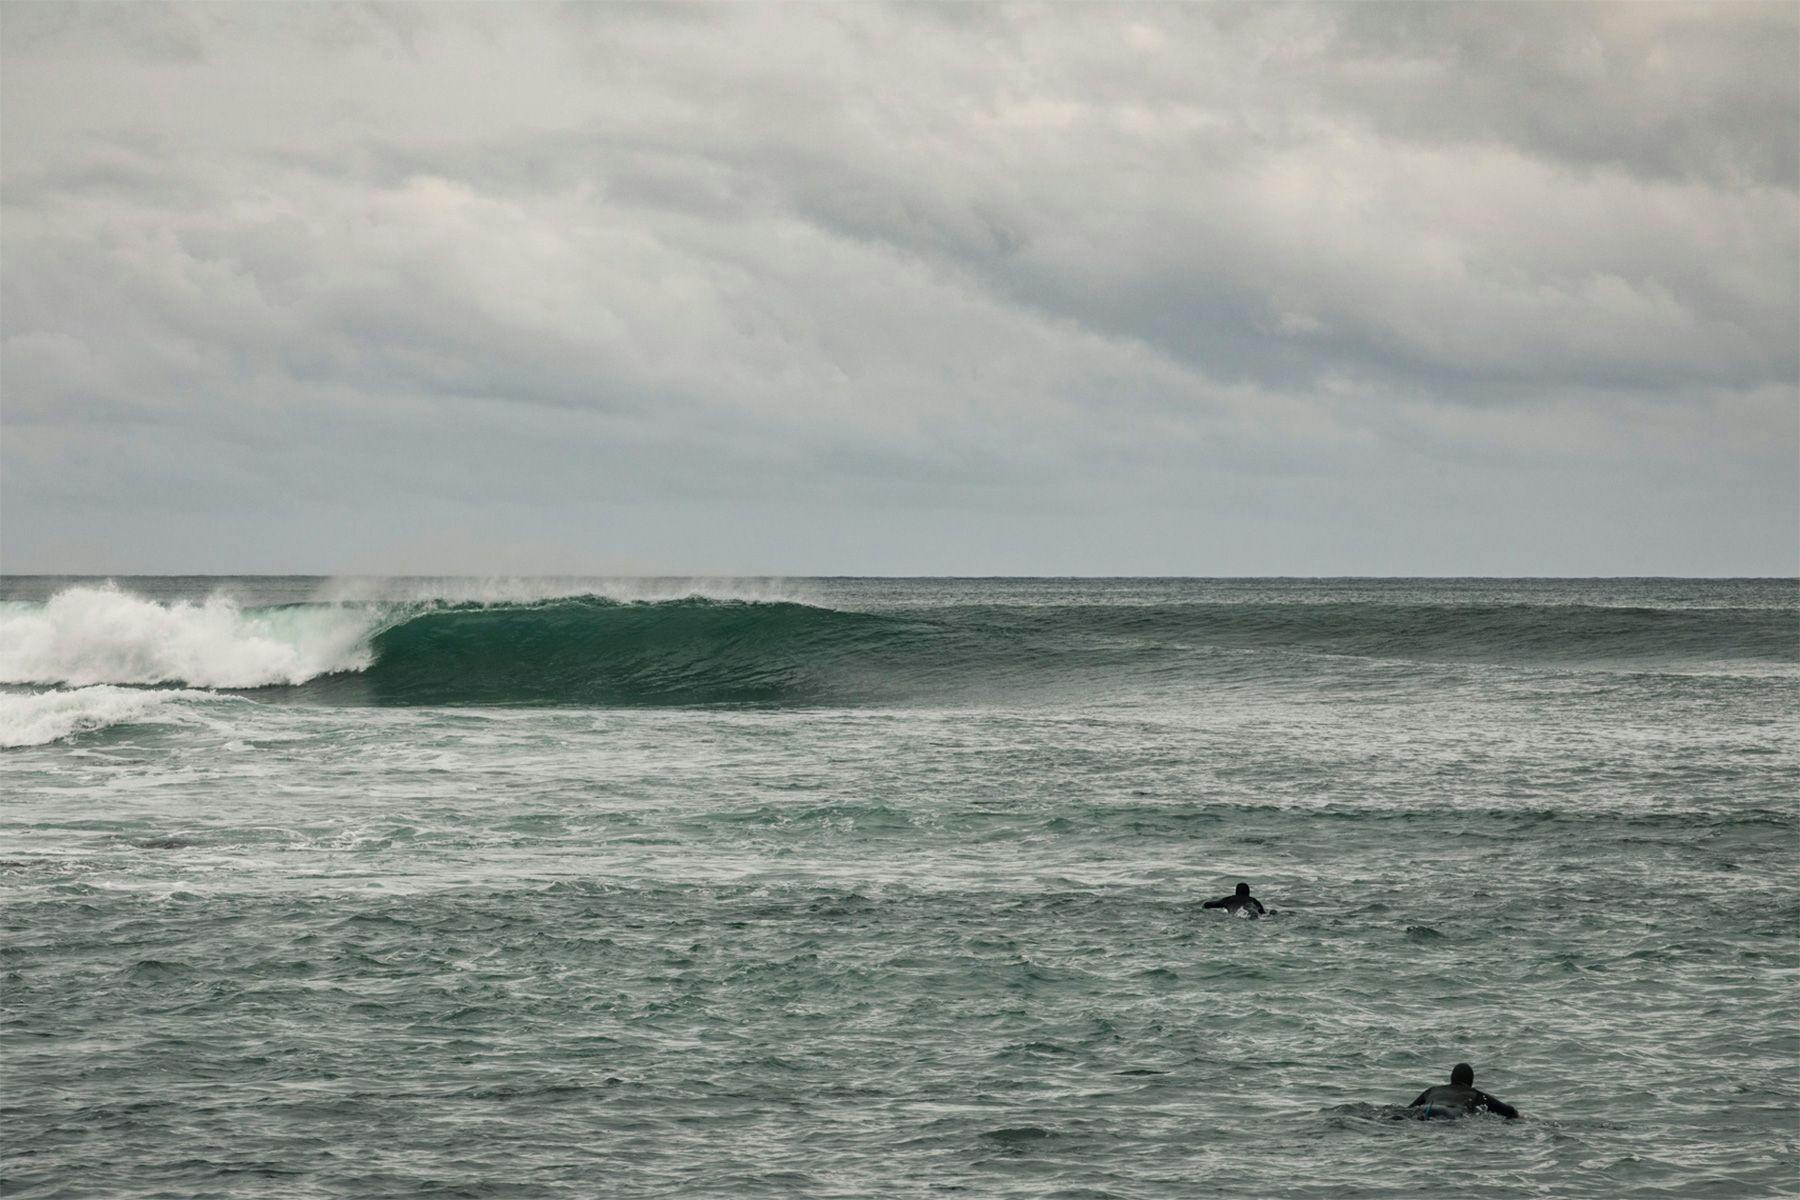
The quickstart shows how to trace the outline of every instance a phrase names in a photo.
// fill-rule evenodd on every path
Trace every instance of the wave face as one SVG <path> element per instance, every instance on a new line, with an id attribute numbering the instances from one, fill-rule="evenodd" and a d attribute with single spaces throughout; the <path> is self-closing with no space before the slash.
<path id="1" fill-rule="evenodd" d="M 41 686 L 170 685 L 248 692 L 266 699 L 334 704 L 588 706 L 881 704 L 1011 697 L 1043 691 L 1116 692 L 1141 687 L 1236 685 L 1265 679 L 1305 684 L 1348 660 L 1389 664 L 1467 664 L 1581 670 L 1789 673 L 1800 658 L 1793 607 L 1629 607 L 1581 604 L 1216 600 L 1171 603 L 877 604 L 858 610 L 775 600 L 686 598 L 644 601 L 589 595 L 492 602 L 395 600 L 243 606 L 229 599 L 155 601 L 110 587 L 74 587 L 43 602 L 0 604 L 0 684 Z"/>
<path id="2" fill-rule="evenodd" d="M 876 615 L 835 611 L 786 602 L 719 601 L 695 598 L 656 602 L 623 602 L 597 597 L 573 597 L 519 605 L 492 606 L 460 605 L 417 612 L 379 631 L 369 640 L 370 665 L 360 672 L 328 675 L 297 689 L 298 695 L 327 701 L 417 705 L 569 704 L 598 706 L 676 704 L 820 703 L 846 698 L 832 683 L 855 664 L 886 658 L 907 642 L 904 624 Z"/>
<path id="3" fill-rule="evenodd" d="M 462 704 L 681 705 L 732 704 L 880 704 L 932 699 L 996 698 L 1033 692 L 1277 680 L 1304 681 L 1321 672 L 1320 655 L 1392 662 L 1453 663 L 1617 669 L 1753 669 L 1797 662 L 1791 615 L 1771 610 L 1642 610 L 1580 607 L 1242 604 L 939 608 L 919 611 L 851 612 L 799 604 L 690 599 L 642 604 L 576 596 L 521 606 L 460 606 L 419 613 L 374 635 L 366 671 L 322 677 L 296 690 L 299 695 L 326 701 L 424 705 Z"/>

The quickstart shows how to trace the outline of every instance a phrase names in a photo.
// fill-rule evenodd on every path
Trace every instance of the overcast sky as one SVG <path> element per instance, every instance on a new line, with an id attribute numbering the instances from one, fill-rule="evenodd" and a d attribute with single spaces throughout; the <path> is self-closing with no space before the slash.
<path id="1" fill-rule="evenodd" d="M 0 565 L 10 572 L 605 572 L 999 574 L 1795 574 L 1800 560 L 1800 5 L 1033 6 L 6 5 L 0 13 Z"/>

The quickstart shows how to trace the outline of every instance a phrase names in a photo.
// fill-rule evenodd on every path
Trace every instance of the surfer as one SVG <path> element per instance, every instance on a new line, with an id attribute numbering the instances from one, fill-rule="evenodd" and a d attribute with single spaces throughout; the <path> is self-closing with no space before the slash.
<path id="1" fill-rule="evenodd" d="M 1491 1112 L 1508 1119 L 1516 1119 L 1520 1115 L 1514 1107 L 1473 1087 L 1473 1069 L 1468 1063 L 1459 1063 L 1452 1069 L 1449 1085 L 1440 1085 L 1427 1088 L 1408 1108 L 1423 1109 L 1422 1117 L 1450 1119 L 1483 1111 Z"/>
<path id="2" fill-rule="evenodd" d="M 1258 900 L 1251 896 L 1248 882 L 1239 882 L 1232 896 L 1206 901 L 1202 907 L 1210 909 L 1219 908 L 1233 914 L 1247 909 L 1254 915 L 1262 915 L 1267 911 Z"/>

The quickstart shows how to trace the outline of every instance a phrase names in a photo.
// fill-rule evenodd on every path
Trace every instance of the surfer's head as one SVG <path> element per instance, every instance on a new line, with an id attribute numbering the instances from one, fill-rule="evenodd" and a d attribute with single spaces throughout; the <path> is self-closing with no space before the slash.
<path id="1" fill-rule="evenodd" d="M 1250 892 L 1249 886 L 1247 882 L 1240 882 L 1236 885 L 1235 894 L 1239 897 L 1248 897 Z"/>
<path id="2" fill-rule="evenodd" d="M 1473 1069 L 1468 1063 L 1459 1063 L 1454 1066 L 1451 1072 L 1450 1081 L 1452 1085 L 1473 1086 Z"/>

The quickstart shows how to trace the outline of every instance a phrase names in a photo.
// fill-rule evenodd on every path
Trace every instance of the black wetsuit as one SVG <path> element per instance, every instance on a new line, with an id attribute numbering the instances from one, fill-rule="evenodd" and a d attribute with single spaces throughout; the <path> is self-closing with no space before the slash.
<path id="1" fill-rule="evenodd" d="M 1429 1087 L 1409 1107 L 1426 1109 L 1425 1116 L 1455 1117 L 1484 1111 L 1491 1112 L 1508 1119 L 1518 1119 L 1519 1112 L 1508 1104 L 1469 1085 L 1450 1084 Z"/>
<path id="2" fill-rule="evenodd" d="M 1205 902 L 1202 907 L 1210 909 L 1223 909 L 1233 914 L 1246 908 L 1258 915 L 1266 914 L 1264 906 L 1252 896 L 1233 895 Z"/>

